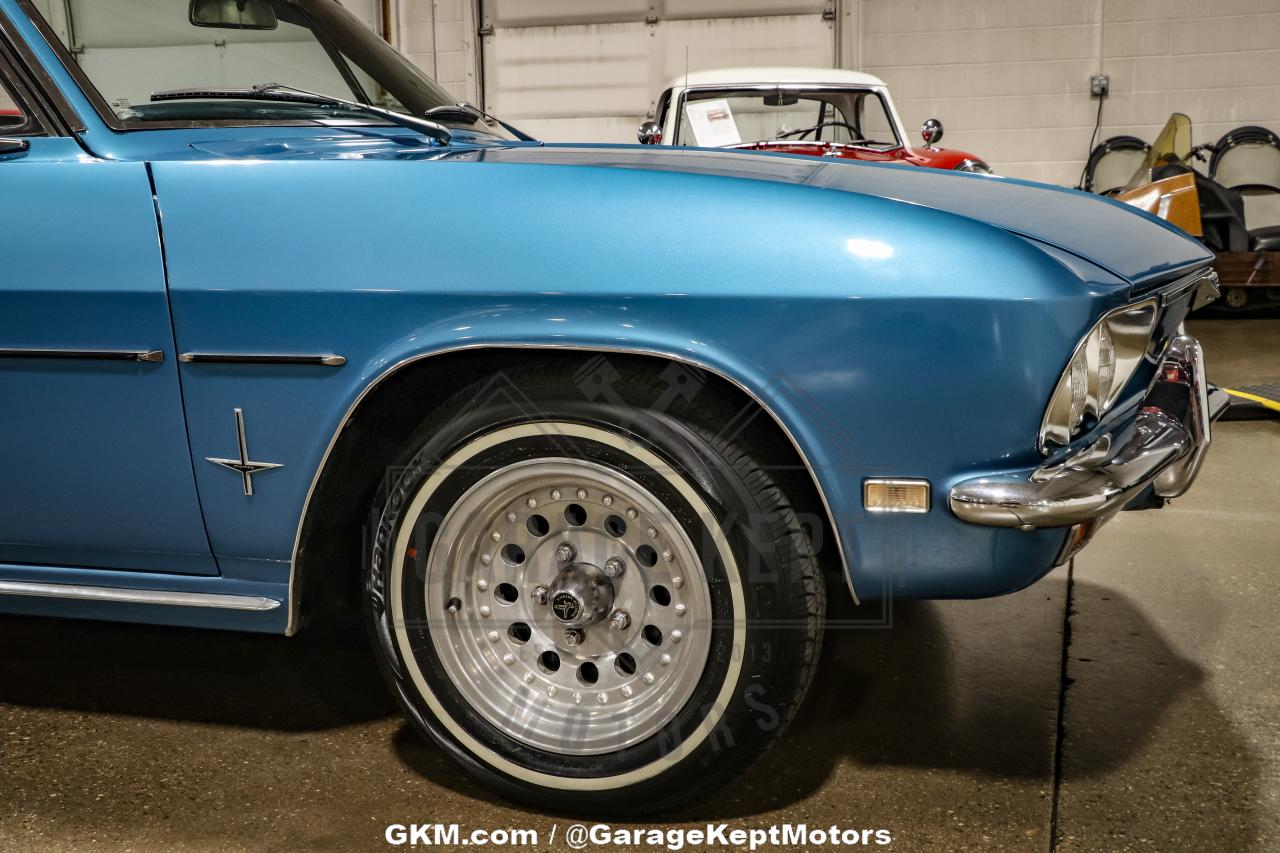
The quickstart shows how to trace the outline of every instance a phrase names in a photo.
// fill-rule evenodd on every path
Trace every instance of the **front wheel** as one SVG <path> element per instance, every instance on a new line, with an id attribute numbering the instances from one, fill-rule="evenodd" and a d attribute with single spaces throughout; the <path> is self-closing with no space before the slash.
<path id="1" fill-rule="evenodd" d="M 782 491 L 746 449 L 716 437 L 706 426 L 709 410 L 656 413 L 644 405 L 649 383 L 636 379 L 628 403 L 591 401 L 570 378 L 549 370 L 521 377 L 521 406 L 508 395 L 487 395 L 488 382 L 464 391 L 422 426 L 383 503 L 368 580 L 368 613 L 390 684 L 412 722 L 475 776 L 508 799 L 565 811 L 622 815 L 662 811 L 734 778 L 780 734 L 810 683 L 819 650 L 824 588 L 807 538 Z"/>

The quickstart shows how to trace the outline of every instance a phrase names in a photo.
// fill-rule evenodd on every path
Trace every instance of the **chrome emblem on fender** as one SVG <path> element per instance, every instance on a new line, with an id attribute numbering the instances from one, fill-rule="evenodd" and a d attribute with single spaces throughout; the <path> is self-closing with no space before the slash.
<path id="1" fill-rule="evenodd" d="M 207 457 L 206 461 L 239 473 L 242 477 L 245 496 L 254 496 L 252 475 L 273 469 L 282 468 L 283 464 L 250 461 L 249 457 L 245 432 L 243 409 L 235 408 L 234 413 L 236 421 L 239 455 L 239 459 L 231 459 Z"/>

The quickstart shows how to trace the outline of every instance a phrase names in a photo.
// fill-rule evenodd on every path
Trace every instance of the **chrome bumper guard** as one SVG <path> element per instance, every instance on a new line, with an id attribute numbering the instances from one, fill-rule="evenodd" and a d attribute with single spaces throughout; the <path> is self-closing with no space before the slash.
<path id="1" fill-rule="evenodd" d="M 1081 525 L 1081 529 L 1072 531 L 1059 562 L 1063 562 L 1088 541 L 1097 527 L 1151 487 L 1156 498 L 1167 499 L 1185 494 L 1197 475 L 1211 439 L 1211 424 L 1229 404 L 1228 394 L 1206 383 L 1201 344 L 1190 336 L 1179 336 L 1170 342 L 1157 379 L 1141 405 L 1131 437 L 1117 449 L 1110 434 L 1062 462 L 1042 466 L 1028 476 L 986 477 L 962 481 L 951 490 L 948 503 L 955 516 L 970 523 L 1027 530 Z"/>

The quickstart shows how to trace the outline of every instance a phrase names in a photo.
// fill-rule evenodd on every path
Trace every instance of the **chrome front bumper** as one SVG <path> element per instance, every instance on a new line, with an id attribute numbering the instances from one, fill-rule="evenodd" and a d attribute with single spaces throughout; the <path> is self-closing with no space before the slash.
<path id="1" fill-rule="evenodd" d="M 1082 526 L 1067 539 L 1072 553 L 1086 542 L 1099 525 L 1120 511 L 1150 487 L 1156 499 L 1168 499 L 1184 494 L 1194 481 L 1211 440 L 1211 423 L 1228 405 L 1228 394 L 1206 383 L 1201 344 L 1190 336 L 1179 336 L 1170 343 L 1157 379 L 1141 405 L 1132 431 L 1122 445 L 1110 434 L 1065 460 L 1040 467 L 1029 475 L 977 478 L 958 483 L 949 494 L 949 507 L 958 518 L 975 524 L 1025 529 Z"/>

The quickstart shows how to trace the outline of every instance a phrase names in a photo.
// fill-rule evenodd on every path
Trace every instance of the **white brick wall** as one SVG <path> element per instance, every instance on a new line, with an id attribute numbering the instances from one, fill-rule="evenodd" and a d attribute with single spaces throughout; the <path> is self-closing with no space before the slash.
<path id="1" fill-rule="evenodd" d="M 849 41 L 856 46 L 845 62 L 886 78 L 909 128 L 934 115 L 944 122 L 947 143 L 985 156 L 1004 174 L 1072 185 L 1080 178 L 1098 104 L 1088 96 L 1088 76 L 1100 72 L 1111 76 L 1111 96 L 1104 105 L 1100 138 L 1125 133 L 1152 140 L 1172 111 L 1186 112 L 1192 119 L 1196 142 L 1212 141 L 1241 124 L 1259 124 L 1280 130 L 1280 0 L 906 0 L 849 0 L 859 7 L 861 27 Z"/>
<path id="2" fill-rule="evenodd" d="M 461 101 L 478 102 L 475 47 L 476 29 L 472 0 L 401 0 L 396 4 L 397 26 L 393 29 L 400 50 Z"/>

